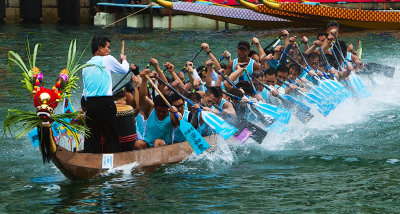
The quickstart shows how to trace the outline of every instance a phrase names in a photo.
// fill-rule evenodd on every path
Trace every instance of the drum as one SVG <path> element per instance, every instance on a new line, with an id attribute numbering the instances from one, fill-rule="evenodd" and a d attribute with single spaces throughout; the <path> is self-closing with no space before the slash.
<path id="1" fill-rule="evenodd" d="M 128 105 L 123 105 L 117 104 L 116 106 L 117 110 L 116 119 L 117 117 L 119 141 L 121 145 L 122 151 L 129 151 L 133 150 L 134 146 L 134 142 L 135 142 L 137 138 L 136 127 L 136 122 L 134 116 L 134 111 L 132 107 Z"/>

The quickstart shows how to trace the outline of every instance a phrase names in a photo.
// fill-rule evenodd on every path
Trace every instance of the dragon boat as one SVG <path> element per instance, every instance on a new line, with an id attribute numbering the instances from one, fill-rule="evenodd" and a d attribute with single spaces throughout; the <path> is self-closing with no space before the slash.
<path id="1" fill-rule="evenodd" d="M 57 148 L 54 154 L 52 154 L 52 161 L 63 174 L 68 178 L 72 180 L 86 180 L 94 178 L 100 175 L 110 169 L 116 169 L 127 165 L 134 164 L 134 168 L 139 170 L 154 169 L 164 164 L 179 163 L 194 152 L 188 141 L 160 147 L 129 151 L 111 154 L 93 153 L 88 153 L 72 152 L 62 147 L 57 145 Z M 211 148 L 215 146 L 217 141 L 215 134 L 204 138 L 210 144 Z"/>
<path id="2" fill-rule="evenodd" d="M 281 18 L 275 17 L 270 15 L 262 14 L 247 9 L 230 7 L 213 5 L 199 3 L 183 2 L 172 2 L 164 0 L 156 0 L 156 3 L 166 8 L 208 18 L 215 20 L 251 27 L 264 28 L 268 28 L 281 27 L 282 25 L 286 25 L 290 23 L 288 20 Z"/>
<path id="3" fill-rule="evenodd" d="M 400 11 L 384 10 L 363 10 L 334 7 L 317 4 L 300 3 L 290 2 L 280 3 L 267 0 L 263 0 L 263 4 L 270 9 L 304 17 L 314 20 L 321 20 L 325 21 L 336 20 L 342 25 L 353 27 L 371 29 L 378 29 L 391 30 L 400 29 Z"/>
<path id="4" fill-rule="evenodd" d="M 68 107 L 69 99 L 73 90 L 77 88 L 77 72 L 91 64 L 78 64 L 80 58 L 76 60 L 76 40 L 72 40 L 68 54 L 67 66 L 61 72 L 54 86 L 47 89 L 44 85 L 44 76 L 42 72 L 35 64 L 41 44 L 36 44 L 32 54 L 27 40 L 27 55 L 29 62 L 27 66 L 19 54 L 9 50 L 8 59 L 12 70 L 11 64 L 17 65 L 22 71 L 23 81 L 23 87 L 28 90 L 33 101 L 35 112 L 16 109 L 9 109 L 3 125 L 4 133 L 18 132 L 15 137 L 20 138 L 29 132 L 32 143 L 37 144 L 42 155 L 43 162 L 48 163 L 52 161 L 65 176 L 73 180 L 87 180 L 95 177 L 108 170 L 129 165 L 133 165 L 138 169 L 156 168 L 164 164 L 180 162 L 193 153 L 198 154 L 200 141 L 207 142 L 207 147 L 201 147 L 202 151 L 211 150 L 216 144 L 215 134 L 198 140 L 194 127 L 189 127 L 183 134 L 191 137 L 188 141 L 159 147 L 140 150 L 133 150 L 134 139 L 132 134 L 135 130 L 132 125 L 134 120 L 131 106 L 117 106 L 117 114 L 118 126 L 121 131 L 119 139 L 123 152 L 108 154 L 100 153 L 96 154 L 79 151 L 82 147 L 81 139 L 90 133 L 80 112 L 71 111 L 72 107 Z M 62 142 L 63 136 L 61 129 L 69 133 L 69 148 Z M 56 108 L 60 102 L 63 102 L 63 113 L 56 115 Z M 71 146 L 76 141 L 76 147 Z"/>

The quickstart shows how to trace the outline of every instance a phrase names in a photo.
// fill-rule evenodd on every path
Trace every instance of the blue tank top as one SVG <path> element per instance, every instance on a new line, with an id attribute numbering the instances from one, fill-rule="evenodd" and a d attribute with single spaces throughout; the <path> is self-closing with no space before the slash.
<path id="1" fill-rule="evenodd" d="M 253 67 L 254 61 L 251 57 L 250 60 L 246 68 L 246 71 L 251 75 L 253 72 Z M 244 80 L 249 81 L 249 80 L 246 74 L 244 72 L 243 75 L 239 77 L 239 78 L 234 81 L 234 83 L 236 83 L 240 81 L 240 80 Z M 236 69 L 234 68 L 237 66 L 238 62 L 238 58 L 234 59 L 232 68 L 232 72 L 235 72 Z"/>
<path id="2" fill-rule="evenodd" d="M 156 114 L 155 109 L 153 109 L 148 119 L 147 118 L 147 123 L 145 128 L 144 131 L 144 139 L 150 146 L 154 146 L 154 141 L 157 139 L 163 139 L 167 144 L 171 144 L 172 142 L 172 136 L 173 126 L 170 119 L 170 113 L 164 120 L 160 121 L 159 121 Z"/>
<path id="3" fill-rule="evenodd" d="M 218 107 L 219 110 L 223 110 L 223 105 L 225 104 L 226 100 L 223 98 L 222 98 L 220 103 Z"/>

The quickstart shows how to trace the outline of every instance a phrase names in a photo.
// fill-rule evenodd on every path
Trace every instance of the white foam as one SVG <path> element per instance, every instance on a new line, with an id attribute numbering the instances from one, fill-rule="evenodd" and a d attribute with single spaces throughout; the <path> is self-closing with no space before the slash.
<path id="1" fill-rule="evenodd" d="M 47 192 L 49 192 L 61 190 L 61 187 L 59 185 L 53 184 L 55 185 L 47 186 L 42 186 L 42 188 L 46 189 Z"/>
<path id="2" fill-rule="evenodd" d="M 134 163 L 127 164 L 119 167 L 109 169 L 105 172 L 101 174 L 104 175 L 117 174 L 130 175 L 132 173 L 133 169 L 137 167 L 140 164 L 136 162 L 132 162 Z"/>
<path id="3" fill-rule="evenodd" d="M 395 164 L 400 161 L 397 159 L 388 159 L 387 161 L 386 159 L 386 163 L 391 164 Z"/>

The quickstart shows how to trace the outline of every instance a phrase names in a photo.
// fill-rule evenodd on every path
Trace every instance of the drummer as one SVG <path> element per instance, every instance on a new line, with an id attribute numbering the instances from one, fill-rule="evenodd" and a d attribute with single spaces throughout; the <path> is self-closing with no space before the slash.
<path id="1" fill-rule="evenodd" d="M 177 113 L 181 117 L 182 117 L 175 106 L 169 108 L 160 95 L 155 96 L 154 101 L 150 100 L 147 96 L 147 80 L 146 75 L 149 75 L 150 71 L 149 69 L 145 69 L 139 74 L 142 79 L 139 89 L 139 103 L 140 107 L 143 111 L 143 116 L 146 121 L 143 136 L 144 140 L 136 140 L 134 147 L 136 149 L 142 149 L 150 147 L 157 147 L 172 143 L 172 137 L 173 129 L 179 127 L 179 119 L 175 117 L 175 115 L 169 113 Z"/>
<path id="2" fill-rule="evenodd" d="M 86 123 L 91 133 L 85 139 L 84 151 L 90 153 L 99 153 L 103 152 L 108 153 L 113 153 L 121 151 L 117 129 L 116 108 L 112 95 L 112 83 L 111 72 L 126 73 L 129 71 L 129 65 L 126 59 L 126 55 L 121 53 L 119 62 L 112 56 L 110 55 L 110 40 L 103 36 L 94 36 L 91 42 L 93 57 L 86 63 L 94 66 L 92 66 L 82 69 L 82 75 L 84 88 L 83 95 L 87 102 Z M 101 135 L 105 138 L 105 142 L 104 146 L 100 143 Z"/>

